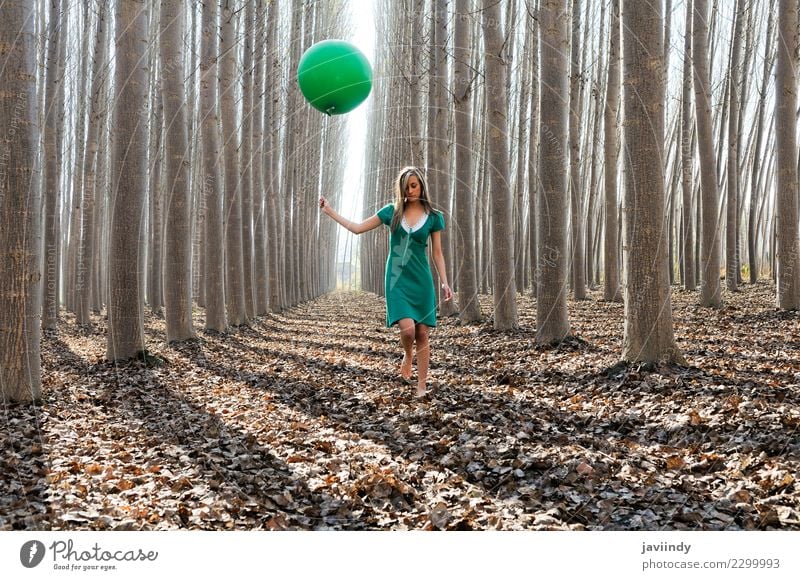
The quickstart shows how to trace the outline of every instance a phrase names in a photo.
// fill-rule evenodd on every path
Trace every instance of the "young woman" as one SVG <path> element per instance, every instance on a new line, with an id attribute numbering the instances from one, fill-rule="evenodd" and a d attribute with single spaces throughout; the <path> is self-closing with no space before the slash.
<path id="1" fill-rule="evenodd" d="M 453 293 L 448 284 L 440 233 L 445 227 L 442 213 L 434 210 L 429 199 L 425 178 L 416 167 L 404 167 L 395 180 L 395 202 L 385 206 L 366 221 L 354 223 L 337 214 L 322 196 L 319 201 L 321 210 L 352 233 L 359 234 L 372 230 L 383 224 L 390 227 L 390 245 L 385 274 L 386 318 L 387 328 L 398 323 L 400 330 L 400 341 L 404 351 L 400 374 L 405 381 L 410 380 L 412 373 L 413 348 L 416 343 L 418 378 L 416 396 L 423 397 L 426 393 L 430 353 L 429 346 L 429 327 L 436 327 L 436 308 L 434 284 L 426 252 L 428 239 L 431 240 L 434 263 L 445 294 L 444 301 L 452 300 Z"/>

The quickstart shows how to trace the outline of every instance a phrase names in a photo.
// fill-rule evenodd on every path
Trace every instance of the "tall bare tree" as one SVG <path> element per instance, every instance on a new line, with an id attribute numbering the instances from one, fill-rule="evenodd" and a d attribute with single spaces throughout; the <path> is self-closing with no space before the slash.
<path id="1" fill-rule="evenodd" d="M 253 171 L 254 213 L 255 226 L 254 241 L 254 262 L 255 314 L 259 316 L 267 314 L 269 310 L 269 267 L 267 243 L 267 207 L 263 157 L 265 131 L 264 130 L 264 94 L 266 30 L 265 18 L 267 13 L 266 5 L 257 2 L 254 16 L 255 20 L 254 89 L 253 120 L 253 142 L 254 148 L 252 161 Z"/>
<path id="2" fill-rule="evenodd" d="M 618 204 L 617 199 L 618 135 L 619 131 L 617 113 L 619 107 L 620 89 L 620 64 L 619 47 L 621 38 L 620 15 L 620 0 L 613 0 L 612 7 L 609 46 L 608 69 L 604 115 L 605 194 L 604 267 L 604 300 L 620 302 L 622 298 L 619 283 L 619 275 Z"/>
<path id="3" fill-rule="evenodd" d="M 581 116 L 581 101 L 580 97 L 581 81 L 580 56 L 580 0 L 572 0 L 570 59 L 569 138 L 570 162 L 570 198 L 571 234 L 572 278 L 574 296 L 576 300 L 582 300 L 586 298 L 586 278 L 585 245 L 582 208 L 582 198 L 580 172 L 580 141 L 579 128 Z"/>
<path id="4" fill-rule="evenodd" d="M 684 51 L 681 106 L 681 167 L 682 203 L 682 230 L 681 234 L 683 263 L 683 276 L 682 281 L 685 289 L 691 291 L 696 289 L 694 254 L 694 226 L 692 206 L 693 188 L 693 126 L 691 93 L 692 87 L 692 48 L 691 44 L 692 32 L 692 0 L 686 0 L 685 28 L 684 39 Z"/>
<path id="5" fill-rule="evenodd" d="M 431 55 L 429 61 L 430 78 L 428 114 L 427 165 L 428 178 L 437 206 L 445 210 L 445 215 L 449 217 L 451 150 L 448 135 L 448 121 L 451 115 L 448 106 L 447 44 L 448 24 L 446 0 L 434 0 L 430 29 L 430 45 Z M 439 306 L 441 315 L 453 315 L 458 311 L 454 300 L 444 302 L 440 284 L 436 283 L 439 290 Z M 446 265 L 451 263 L 451 246 L 448 242 L 451 237 L 452 229 L 443 232 L 442 247 Z"/>
<path id="6" fill-rule="evenodd" d="M 185 13 L 183 0 L 161 0 L 160 28 L 161 80 L 165 122 L 166 216 L 164 267 L 164 292 L 167 341 L 183 341 L 193 337 L 191 268 L 192 258 L 191 235 L 191 194 L 188 181 L 189 160 L 187 107 L 184 86 L 185 73 L 181 48 L 183 44 Z"/>
<path id="7" fill-rule="evenodd" d="M 539 248 L 535 279 L 537 286 L 537 344 L 550 344 L 560 342 L 570 334 L 566 297 L 567 285 L 566 251 L 567 245 L 567 210 L 565 202 L 568 198 L 567 161 L 568 112 L 569 92 L 568 81 L 569 27 L 569 0 L 542 0 L 540 12 L 540 55 L 541 59 L 540 96 L 541 119 L 539 133 L 541 190 L 538 203 L 537 226 Z"/>
<path id="8" fill-rule="evenodd" d="M 678 362 L 682 360 L 674 340 L 667 253 L 667 233 L 665 227 L 665 198 L 663 153 L 664 131 L 664 90 L 662 32 L 663 22 L 663 7 L 660 0 L 652 2 L 626 2 L 623 10 L 625 85 L 624 97 L 626 181 L 624 199 L 624 299 L 625 309 L 622 359 L 627 361 Z"/>
<path id="9" fill-rule="evenodd" d="M 96 209 L 97 189 L 97 169 L 99 153 L 100 128 L 106 105 L 105 93 L 107 88 L 105 68 L 108 24 L 107 19 L 107 0 L 97 0 L 95 42 L 92 61 L 90 103 L 87 143 L 84 161 L 83 223 L 76 282 L 77 305 L 76 314 L 77 322 L 83 325 L 90 324 L 91 296 L 92 292 L 91 283 L 94 268 L 95 238 L 97 215 Z"/>
<path id="10" fill-rule="evenodd" d="M 161 78 L 159 61 L 160 55 L 158 48 L 160 41 L 158 18 L 160 11 L 155 3 L 150 11 L 150 19 L 148 28 L 150 36 L 148 55 L 150 75 L 148 100 L 149 104 L 148 177 L 148 192 L 147 247 L 148 267 L 146 300 L 152 312 L 159 317 L 163 316 L 164 299 L 163 294 L 164 222 L 164 204 L 165 200 L 163 174 L 165 144 L 164 143 L 164 110 L 160 84 Z"/>
<path id="11" fill-rule="evenodd" d="M 779 0 L 778 17 L 778 45 L 775 89 L 776 109 L 776 132 L 777 174 L 776 225 L 778 271 L 777 280 L 777 302 L 779 309 L 796 310 L 800 307 L 800 241 L 798 237 L 798 155 L 796 131 L 797 92 L 798 0 Z"/>
<path id="12" fill-rule="evenodd" d="M 243 104 L 242 116 L 240 169 L 241 173 L 240 181 L 242 213 L 242 253 L 244 292 L 244 305 L 247 319 L 251 319 L 255 316 L 254 267 L 253 188 L 252 183 L 253 169 L 253 121 L 254 81 L 253 77 L 254 13 L 254 2 L 246 2 L 244 7 L 243 30 L 242 98 Z"/>
<path id="13" fill-rule="evenodd" d="M 483 32 L 485 48 L 485 69 L 488 116 L 488 155 L 490 159 L 492 244 L 493 248 L 493 268 L 494 328 L 503 330 L 518 327 L 513 239 L 514 225 L 511 207 L 512 203 L 509 177 L 508 130 L 506 80 L 507 66 L 503 52 L 506 41 L 502 30 L 499 3 L 494 0 L 483 0 Z"/>
<path id="14" fill-rule="evenodd" d="M 45 85 L 44 156 L 44 249 L 44 265 L 42 328 L 55 330 L 58 320 L 60 273 L 60 209 L 61 200 L 60 187 L 63 146 L 62 145 L 65 91 L 64 86 L 65 35 L 63 29 L 63 0 L 50 0 L 49 5 L 47 58 L 46 62 Z"/>
<path id="15" fill-rule="evenodd" d="M 36 400 L 41 394 L 40 325 L 42 273 L 40 264 L 42 233 L 41 210 L 41 194 L 34 177 L 34 166 L 39 138 L 37 117 L 36 76 L 36 38 L 34 28 L 34 3 L 24 0 L 15 0 L 4 3 L 0 33 L 0 50 L 3 64 L 0 69 L 0 124 L 3 128 L 3 137 L 0 141 L 0 393 L 3 403 Z"/>
<path id="16" fill-rule="evenodd" d="M 267 36 L 266 41 L 267 61 L 265 65 L 267 69 L 265 107 L 264 115 L 266 122 L 266 146 L 264 154 L 265 189 L 267 212 L 267 224 L 269 248 L 268 252 L 269 290 L 269 306 L 271 311 L 280 312 L 285 306 L 284 300 L 281 252 L 281 204 L 278 198 L 281 190 L 279 165 L 280 151 L 279 143 L 280 121 L 280 111 L 278 106 L 279 84 L 278 74 L 281 68 L 282 56 L 278 43 L 277 31 L 278 9 L 276 2 L 270 2 L 267 11 Z"/>
<path id="17" fill-rule="evenodd" d="M 532 293 L 535 297 L 537 291 L 534 273 L 538 262 L 537 203 L 539 196 L 539 180 L 538 167 L 539 145 L 539 117 L 540 113 L 539 104 L 540 78 L 539 57 L 539 39 L 540 27 L 538 21 L 529 13 L 526 18 L 526 28 L 531 29 L 531 41 L 530 62 L 526 63 L 531 67 L 530 101 L 529 106 L 530 111 L 528 128 L 529 142 L 527 159 L 528 171 L 528 206 L 527 211 L 528 231 L 529 265 Z"/>
<path id="18" fill-rule="evenodd" d="M 739 99 L 741 80 L 740 64 L 741 60 L 741 45 L 745 16 L 745 2 L 741 0 L 736 0 L 735 24 L 731 52 L 728 84 L 729 102 L 728 137 L 727 176 L 726 244 L 726 288 L 731 291 L 738 291 L 740 264 L 738 231 L 739 215 L 739 200 L 740 162 L 738 125 L 739 121 Z"/>
<path id="19" fill-rule="evenodd" d="M 234 326 L 246 324 L 248 320 L 245 306 L 242 219 L 242 197 L 240 173 L 239 145 L 237 136 L 236 93 L 237 47 L 238 43 L 234 23 L 240 14 L 240 6 L 236 0 L 222 0 L 220 35 L 220 93 L 225 171 L 224 205 L 225 209 L 225 256 L 226 288 L 225 292 L 228 320 Z"/>
<path id="20" fill-rule="evenodd" d="M 146 63 L 144 52 L 147 45 L 147 13 L 144 0 L 117 0 L 115 40 L 116 52 L 114 115 L 115 132 L 113 145 L 111 222 L 110 227 L 108 328 L 107 357 L 111 360 L 132 358 L 144 350 L 143 305 L 140 276 L 142 260 L 140 253 L 140 242 L 146 186 L 146 154 L 147 138 L 144 125 L 139 118 L 139 112 L 144 109 L 147 83 Z"/>
<path id="21" fill-rule="evenodd" d="M 481 319 L 480 305 L 478 299 L 476 261 L 475 194 L 470 188 L 473 181 L 471 120 L 472 116 L 471 98 L 475 82 L 475 75 L 470 63 L 471 31 L 471 18 L 467 0 L 456 0 L 453 24 L 454 37 L 453 48 L 453 70 L 452 89 L 454 117 L 456 220 L 459 226 L 450 234 L 459 236 L 455 256 L 456 261 L 455 265 L 458 295 L 459 315 L 462 322 L 473 322 Z"/>
<path id="22" fill-rule="evenodd" d="M 72 186 L 66 188 L 69 200 L 65 217 L 69 225 L 66 232 L 68 237 L 65 249 L 64 276 L 65 304 L 70 312 L 76 312 L 76 274 L 82 226 L 84 193 L 84 161 L 86 154 L 86 141 L 85 134 L 88 105 L 87 94 L 90 90 L 88 74 L 90 57 L 89 42 L 90 34 L 78 34 L 80 41 L 78 47 L 71 55 L 74 59 L 74 77 L 73 90 L 75 107 L 73 108 L 75 123 L 72 132 L 73 152 L 67 169 Z M 76 4 L 78 30 L 91 30 L 90 13 L 87 5 Z"/>
<path id="23" fill-rule="evenodd" d="M 227 328 L 227 319 L 225 307 L 223 205 L 222 186 L 220 172 L 221 152 L 218 128 L 217 102 L 218 14 L 218 2 L 210 1 L 203 4 L 201 47 L 201 114 L 204 176 L 201 194 L 205 198 L 204 205 L 206 209 L 204 234 L 205 276 L 206 329 L 222 332 Z"/>
<path id="24" fill-rule="evenodd" d="M 711 114 L 711 92 L 709 84 L 708 29 L 708 0 L 694 0 L 693 29 L 693 52 L 696 119 L 698 135 L 702 195 L 701 262 L 701 283 L 700 306 L 717 307 L 721 306 L 720 275 L 719 230 L 717 221 L 718 201 L 717 178 L 717 162 L 714 154 L 713 133 Z"/>

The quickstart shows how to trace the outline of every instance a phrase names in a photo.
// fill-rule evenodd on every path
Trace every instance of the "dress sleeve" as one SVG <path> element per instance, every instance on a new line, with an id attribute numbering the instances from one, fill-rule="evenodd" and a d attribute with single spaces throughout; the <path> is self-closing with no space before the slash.
<path id="1" fill-rule="evenodd" d="M 431 232 L 441 231 L 445 228 L 445 224 L 443 214 L 438 211 L 434 211 L 434 221 L 431 227 Z"/>
<path id="2" fill-rule="evenodd" d="M 394 212 L 394 204 L 390 203 L 381 208 L 376 214 L 384 225 L 390 225 Z"/>

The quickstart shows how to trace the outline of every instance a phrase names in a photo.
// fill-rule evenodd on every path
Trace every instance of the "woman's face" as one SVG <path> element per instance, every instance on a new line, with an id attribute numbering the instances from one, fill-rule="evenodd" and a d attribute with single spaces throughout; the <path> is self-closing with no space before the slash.
<path id="1" fill-rule="evenodd" d="M 409 202 L 416 201 L 420 200 L 421 190 L 419 179 L 415 175 L 411 175 L 407 181 L 405 194 Z"/>

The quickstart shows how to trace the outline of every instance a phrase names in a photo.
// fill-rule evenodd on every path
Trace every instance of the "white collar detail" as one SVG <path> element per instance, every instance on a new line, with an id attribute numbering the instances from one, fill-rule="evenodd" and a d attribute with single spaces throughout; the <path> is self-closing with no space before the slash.
<path id="1" fill-rule="evenodd" d="M 414 225 L 409 225 L 404 215 L 401 221 L 401 225 L 407 233 L 412 233 L 419 230 L 424 225 L 426 221 L 430 214 L 426 211 Z"/>

